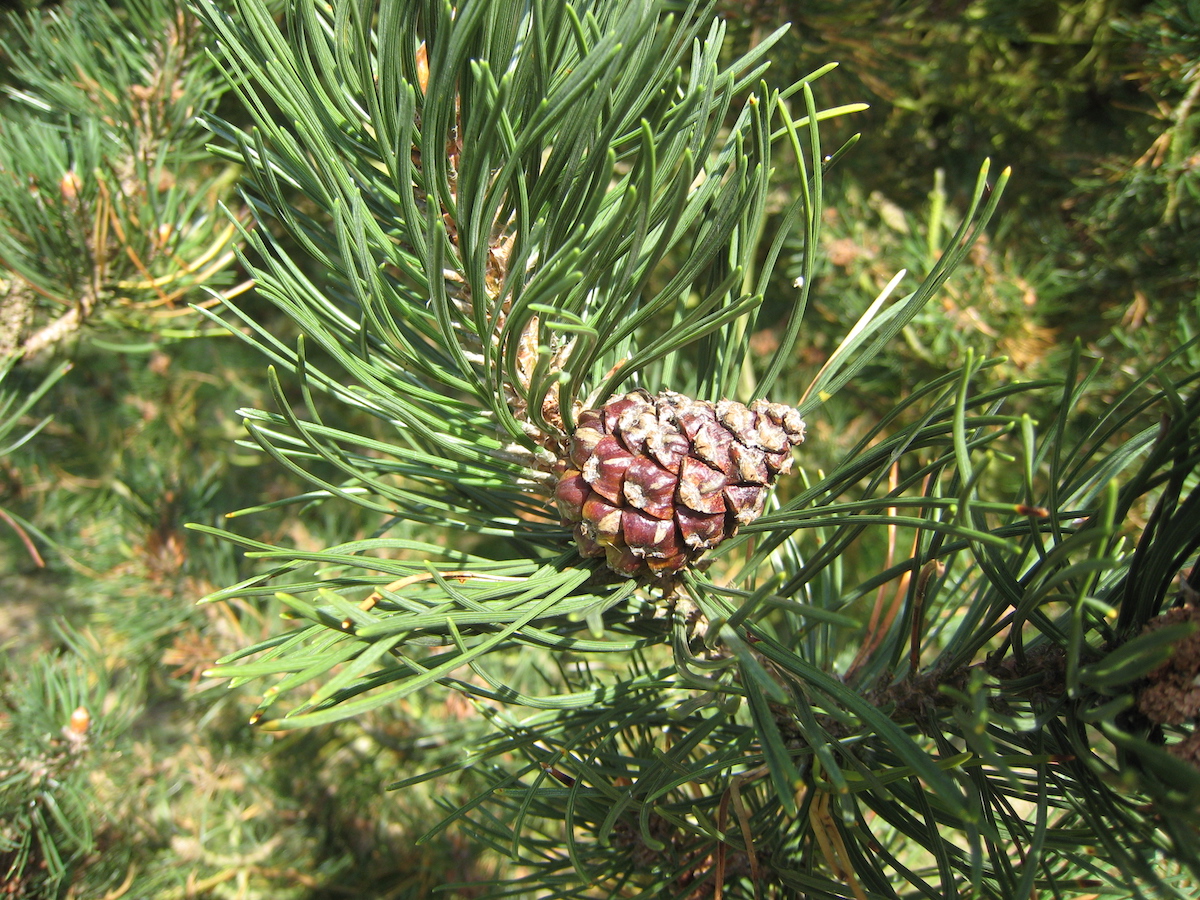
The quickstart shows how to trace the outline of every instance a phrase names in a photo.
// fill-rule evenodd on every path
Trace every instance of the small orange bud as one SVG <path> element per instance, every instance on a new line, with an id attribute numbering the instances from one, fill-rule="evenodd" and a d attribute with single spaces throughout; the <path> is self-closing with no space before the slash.
<path id="1" fill-rule="evenodd" d="M 90 723 L 90 714 L 86 707 L 78 706 L 71 715 L 69 722 L 67 726 L 70 732 L 78 736 L 83 736 L 88 730 Z"/>
<path id="2" fill-rule="evenodd" d="M 430 73 L 429 68 L 427 45 L 422 41 L 416 52 L 416 57 L 418 81 L 418 85 L 422 94 L 426 92 Z"/>
<path id="3" fill-rule="evenodd" d="M 63 198 L 68 201 L 75 201 L 82 187 L 82 182 L 78 175 L 74 169 L 68 169 L 60 181 L 60 191 Z"/>

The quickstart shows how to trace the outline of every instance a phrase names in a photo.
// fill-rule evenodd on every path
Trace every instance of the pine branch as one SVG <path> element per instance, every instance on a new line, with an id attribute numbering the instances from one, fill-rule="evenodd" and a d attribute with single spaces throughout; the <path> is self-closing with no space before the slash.
<path id="1" fill-rule="evenodd" d="M 118 685 L 87 638 L 61 627 L 60 636 L 69 653 L 43 655 L 35 664 L 17 673 L 6 664 L 0 670 L 0 700 L 6 725 L 6 741 L 0 751 L 0 875 L 6 887 L 17 896 L 48 896 L 57 893 L 96 848 L 100 820 L 89 777 L 103 766 L 138 706 L 127 701 L 136 688 L 128 684 Z"/>
<path id="2" fill-rule="evenodd" d="M 87 324 L 167 332 L 179 301 L 201 286 L 228 287 L 234 232 L 215 207 L 232 186 L 227 172 L 214 170 L 203 149 L 205 133 L 194 117 L 217 103 L 223 88 L 203 55 L 199 24 L 176 0 L 146 0 L 122 10 L 78 3 L 47 14 L 12 15 L 4 50 L 10 61 L 3 86 L 11 101 L 2 108 L 6 139 L 0 151 L 0 169 L 22 175 L 0 183 L 0 287 L 27 312 L 6 326 L 3 344 L 18 346 L 27 359 L 78 335 Z"/>
<path id="3" fill-rule="evenodd" d="M 1198 854 L 1186 835 L 1199 775 L 1182 760 L 1190 738 L 1183 723 L 1117 723 L 1187 628 L 1140 633 L 1163 606 L 1170 572 L 1195 554 L 1196 376 L 1168 357 L 1091 422 L 1072 415 L 1088 389 L 1075 361 L 1059 380 L 976 390 L 982 360 L 895 399 L 865 439 L 810 482 L 766 496 L 807 416 L 818 416 L 934 296 L 989 222 L 1008 176 L 982 168 L 960 226 L 925 280 L 895 301 L 897 275 L 787 409 L 731 402 L 739 390 L 787 389 L 814 272 L 825 166 L 818 123 L 857 107 L 817 108 L 812 76 L 778 91 L 761 83 L 773 35 L 751 54 L 730 60 L 708 4 L 470 2 L 289 4 L 281 27 L 259 0 L 231 15 L 201 7 L 255 128 L 211 120 L 228 156 L 246 167 L 248 201 L 263 227 L 243 233 L 257 290 L 289 315 L 304 336 L 293 348 L 227 301 L 226 322 L 268 357 L 276 410 L 242 410 L 253 443 L 314 486 L 295 503 L 355 503 L 381 516 L 376 536 L 307 552 L 224 535 L 276 568 L 210 598 L 277 596 L 302 625 L 224 658 L 211 672 L 237 683 L 274 678 L 252 720 L 282 730 L 331 722 L 431 689 L 467 695 L 496 725 L 495 737 L 453 766 L 396 785 L 470 766 L 488 772 L 488 789 L 446 817 L 529 868 L 525 890 L 574 897 L 578 883 L 682 897 L 719 887 L 728 896 L 950 896 L 969 889 L 994 897 L 1069 892 L 1079 883 L 1174 891 L 1161 859 L 1196 873 Z M 703 510 L 738 519 L 700 554 L 607 553 L 636 547 L 624 514 L 652 491 L 628 472 L 670 443 L 738 468 L 758 507 Z M 801 287 L 781 316 L 762 301 L 790 230 L 803 234 Z M 790 152 L 797 190 L 764 243 L 773 177 Z M 690 483 L 680 463 L 663 530 L 683 539 L 699 532 L 674 514 Z M 1119 540 L 1127 521 L 1152 502 L 1160 510 L 1134 553 Z M 1058 417 L 1042 426 L 1021 411 L 1028 397 L 1058 394 Z M 782 339 L 767 360 L 752 355 L 748 335 L 770 326 Z M 843 565 L 853 555 L 867 560 L 860 579 Z M 662 580 L 649 559 L 681 564 Z M 1173 814 L 1162 822 L 1145 805 L 1150 797 Z M 592 514 L 599 494 L 620 515 Z M 774 472 L 751 478 L 758 452 Z M 308 691 L 280 715 L 280 697 Z"/>

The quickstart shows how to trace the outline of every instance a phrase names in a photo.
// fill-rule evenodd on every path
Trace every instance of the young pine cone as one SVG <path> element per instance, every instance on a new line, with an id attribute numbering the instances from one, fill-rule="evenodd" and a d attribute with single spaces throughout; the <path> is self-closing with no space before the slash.
<path id="1" fill-rule="evenodd" d="M 568 467 L 558 480 L 554 497 L 565 524 L 572 525 L 576 542 L 584 557 L 604 556 L 609 567 L 624 576 L 667 576 L 683 568 L 761 515 L 769 486 L 791 466 L 791 447 L 803 441 L 805 425 L 796 409 L 758 399 L 748 407 L 734 401 L 700 402 L 667 390 L 654 397 L 641 390 L 611 400 L 601 409 L 584 411 L 571 438 Z"/>

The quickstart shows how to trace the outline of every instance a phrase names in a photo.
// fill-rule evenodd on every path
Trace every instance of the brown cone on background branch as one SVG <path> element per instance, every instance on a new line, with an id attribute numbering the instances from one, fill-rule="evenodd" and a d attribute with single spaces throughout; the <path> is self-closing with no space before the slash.
<path id="1" fill-rule="evenodd" d="M 604 557 L 609 567 L 625 577 L 665 577 L 678 572 L 761 515 L 769 488 L 791 465 L 791 448 L 803 441 L 805 425 L 796 409 L 759 399 L 748 406 L 732 401 L 702 402 L 668 390 L 653 397 L 640 389 L 610 401 L 601 408 L 580 412 L 570 443 L 568 466 L 558 479 L 554 496 L 564 523 L 572 527 L 577 545 L 585 557 Z"/>

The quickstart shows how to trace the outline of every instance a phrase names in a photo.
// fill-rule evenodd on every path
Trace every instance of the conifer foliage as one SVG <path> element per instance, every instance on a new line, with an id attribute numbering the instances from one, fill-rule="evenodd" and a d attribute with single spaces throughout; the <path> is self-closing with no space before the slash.
<path id="1" fill-rule="evenodd" d="M 197 95 L 216 156 L 241 167 L 247 215 L 234 213 L 258 295 L 286 313 L 300 338 L 286 342 L 229 289 L 198 311 L 263 352 L 275 407 L 240 410 L 253 446 L 312 485 L 301 496 L 256 500 L 238 515 L 283 507 L 299 518 L 354 505 L 378 517 L 378 530 L 314 552 L 198 525 L 266 566 L 209 599 L 280 599 L 294 621 L 218 662 L 211 674 L 265 687 L 253 723 L 274 730 L 331 724 L 425 691 L 465 699 L 492 731 L 433 772 L 398 773 L 396 791 L 470 768 L 483 790 L 430 829 L 456 828 L 515 861 L 516 882 L 471 887 L 494 895 L 773 898 L 1005 898 L 1115 892 L 1185 896 L 1200 870 L 1200 772 L 1195 763 L 1195 605 L 1200 586 L 1200 391 L 1184 347 L 1110 397 L 1099 415 L 1077 415 L 1094 376 L 1076 352 L 1059 379 L 976 390 L 986 360 L 879 399 L 885 412 L 843 456 L 821 455 L 829 406 L 938 291 L 994 213 L 1008 175 L 983 166 L 955 233 L 919 283 L 897 274 L 836 349 L 810 371 L 800 362 L 810 295 L 817 281 L 824 177 L 852 148 L 822 146 L 820 123 L 860 109 L 817 104 L 825 66 L 792 84 L 772 85 L 768 62 L 779 31 L 734 54 L 711 4 L 700 0 L 244 0 L 195 7 L 239 113 L 218 119 L 214 91 Z M 171 192 L 151 154 L 89 162 L 88 171 L 109 175 L 82 192 L 59 159 L 41 222 L 5 234 L 6 285 L 46 311 L 157 310 L 224 256 L 228 240 L 195 198 L 174 194 L 168 229 L 125 229 L 124 258 L 96 238 L 142 195 L 112 174 L 136 169 L 146 190 Z M 66 735 L 36 767 L 2 757 L 2 787 L 49 785 L 49 772 L 76 773 L 84 740 Z M 37 252 L 78 257 L 71 297 L 38 280 Z M 798 279 L 782 303 L 772 273 L 785 247 L 797 248 Z M 83 835 L 81 803 L 41 823 Z M 1025 412 L 1034 395 L 1053 401 L 1042 421 Z M 30 187 L 3 179 L 15 210 Z M 71 686 L 85 707 L 88 673 Z M 773 336 L 765 355 L 750 338 Z"/>
<path id="2" fill-rule="evenodd" d="M 459 692 L 494 724 L 493 738 L 442 771 L 406 776 L 396 787 L 470 767 L 490 784 L 479 799 L 445 818 L 518 861 L 524 880 L 492 892 L 575 897 L 589 885 L 610 895 L 763 897 L 1036 896 L 1112 885 L 1172 893 L 1196 866 L 1199 775 L 1185 757 L 1189 724 L 1139 719 L 1134 695 L 1190 630 L 1186 621 L 1143 630 L 1175 592 L 1171 580 L 1196 551 L 1196 373 L 1140 380 L 1096 422 L 1071 418 L 1089 381 L 1077 362 L 1058 382 L 972 392 L 981 361 L 898 397 L 873 431 L 827 470 L 777 482 L 804 427 L 936 293 L 993 212 L 1007 174 L 990 183 L 985 165 L 959 228 L 925 279 L 898 297 L 899 274 L 816 373 L 794 371 L 815 270 L 824 173 L 850 148 L 822 148 L 818 123 L 855 109 L 818 107 L 819 70 L 792 85 L 768 86 L 772 35 L 733 58 L 706 2 L 290 1 L 280 22 L 262 0 L 248 0 L 229 15 L 211 1 L 199 5 L 231 84 L 255 120 L 248 130 L 211 119 L 219 150 L 245 167 L 247 200 L 260 225 L 244 234 L 258 291 L 290 316 L 303 337 L 289 346 L 231 303 L 222 319 L 269 355 L 276 409 L 242 411 L 255 444 L 314 484 L 295 504 L 358 504 L 384 517 L 379 533 L 313 553 L 227 536 L 277 566 L 212 598 L 279 595 L 301 624 L 223 660 L 214 671 L 238 681 L 272 678 L 253 721 L 282 730 L 347 718 L 420 691 Z M 786 236 L 800 235 L 802 275 L 786 308 L 762 302 Z M 1044 425 L 1009 409 L 1031 390 L 1058 392 L 1058 415 Z M 838 560 L 882 545 L 902 535 L 863 578 L 845 579 Z M 1119 538 L 1132 510 L 1155 510 L 1132 551 Z M 770 186 L 785 166 L 795 193 L 780 204 Z M 751 334 L 776 335 L 771 355 L 751 353 Z"/>
<path id="3" fill-rule="evenodd" d="M 232 192 L 227 166 L 214 165 L 204 148 L 206 133 L 196 117 L 216 105 L 226 88 L 203 55 L 204 29 L 181 0 L 142 0 L 117 10 L 106 4 L 73 4 L 50 13 L 8 17 L 2 50 L 5 58 L 3 138 L 0 142 L 0 356 L 32 357 L 101 332 L 140 331 L 169 334 L 201 288 L 228 288 L 231 283 L 235 227 L 217 206 Z"/>

